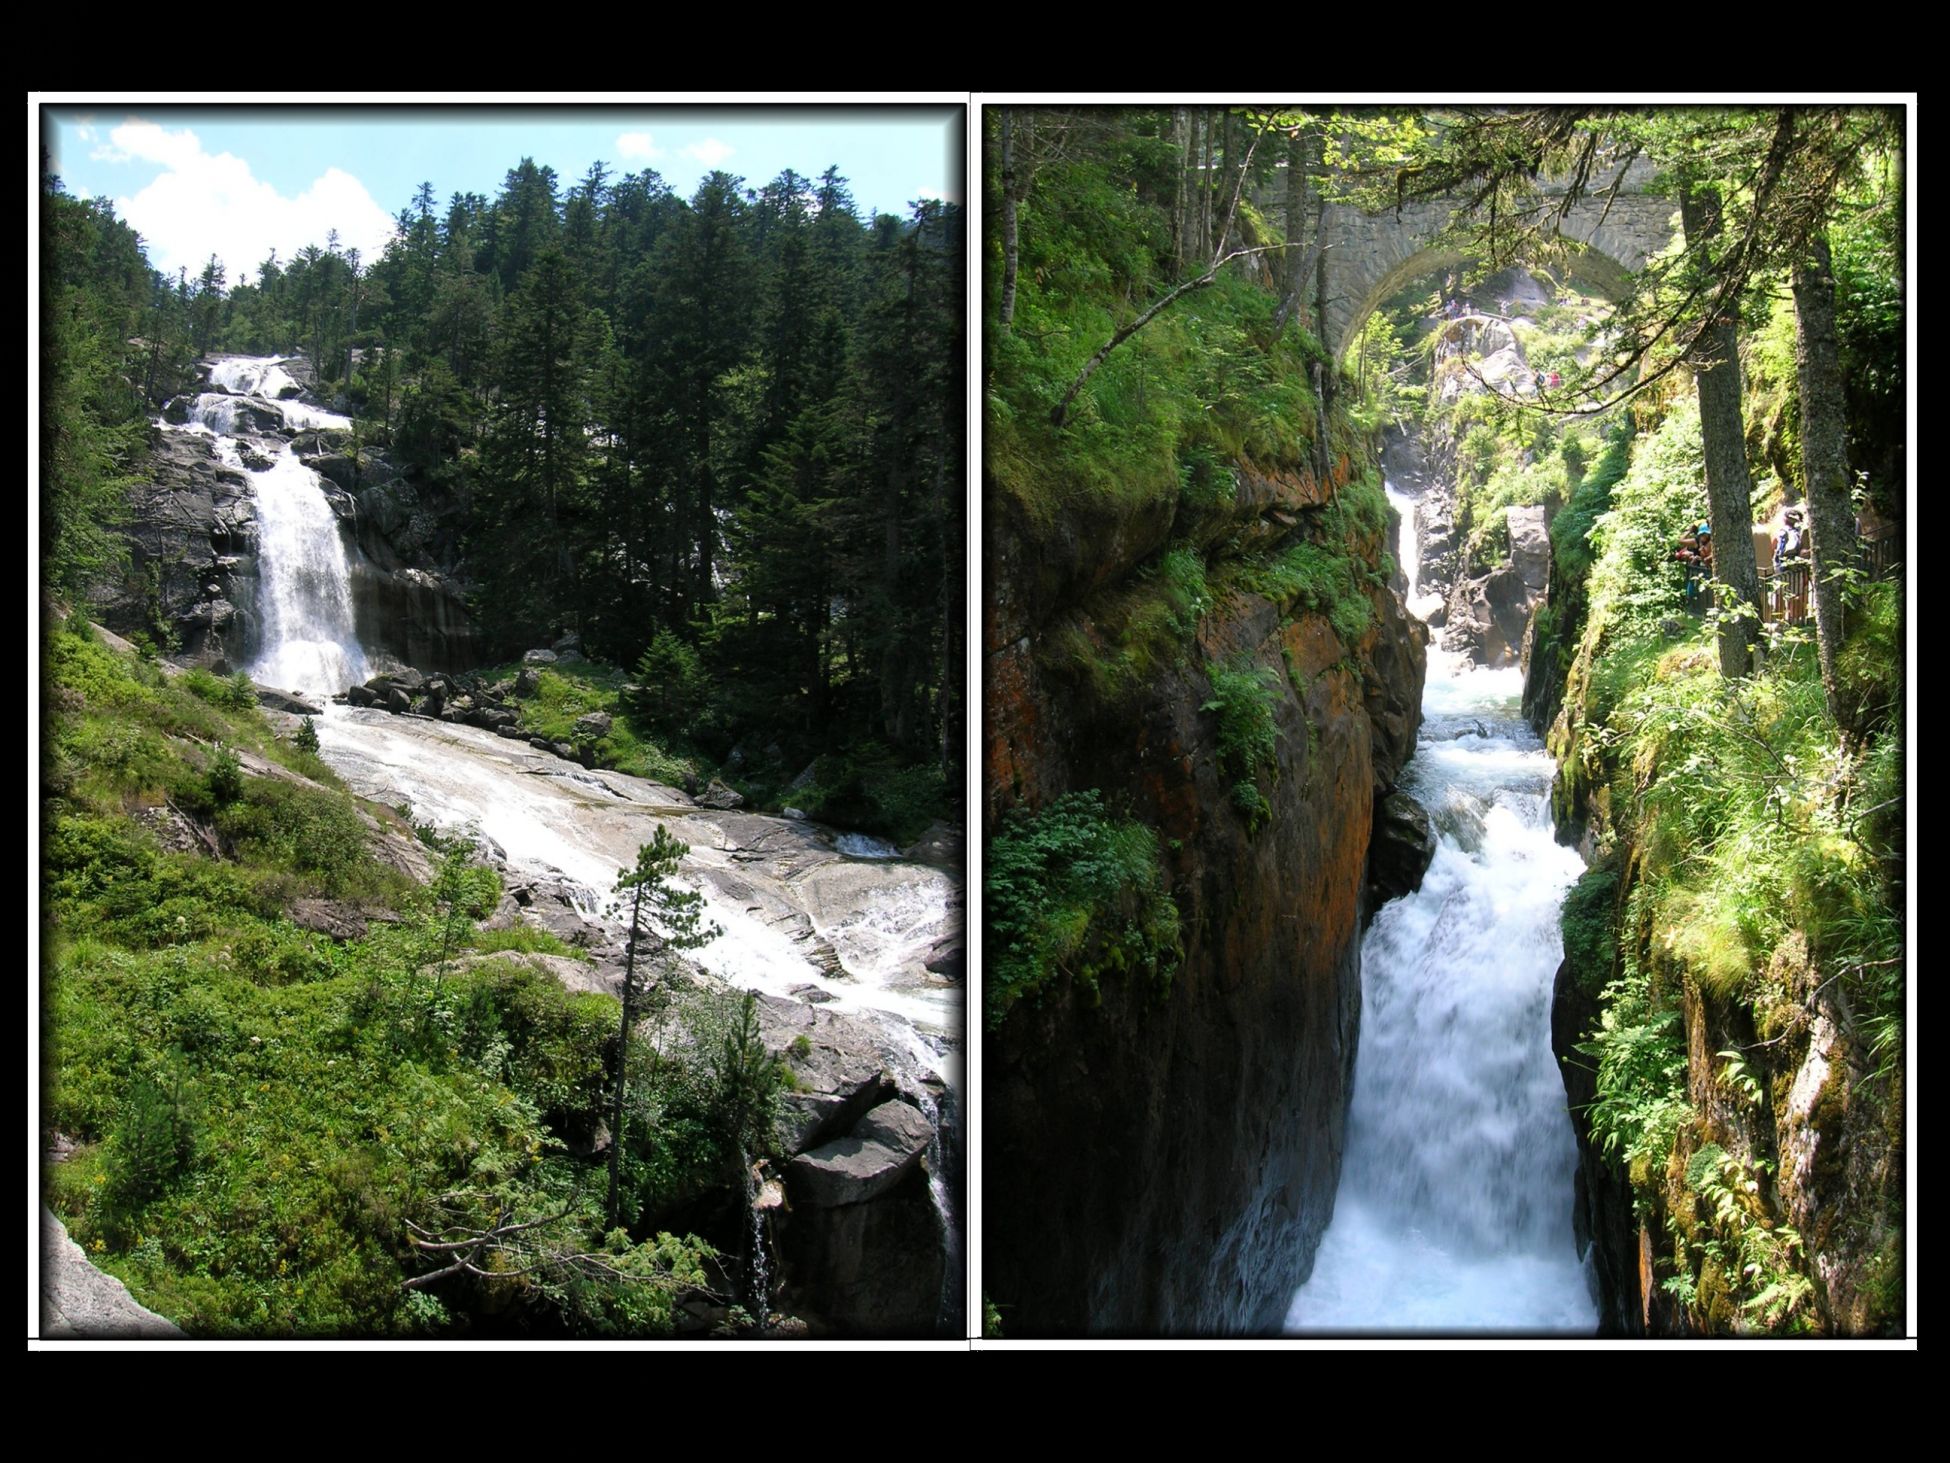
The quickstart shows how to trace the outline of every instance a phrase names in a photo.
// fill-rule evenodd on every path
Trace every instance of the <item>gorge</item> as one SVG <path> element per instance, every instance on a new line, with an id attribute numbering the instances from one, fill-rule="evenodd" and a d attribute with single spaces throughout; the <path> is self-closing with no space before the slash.
<path id="1" fill-rule="evenodd" d="M 1776 287 L 1790 261 L 1735 186 L 1686 174 L 1686 147 L 1727 161 L 1766 131 L 1797 181 L 1835 137 L 1885 137 L 1878 116 L 1841 109 L 1642 118 L 1628 109 L 1443 112 L 1438 118 L 1295 108 L 1007 108 L 989 130 L 1000 291 L 989 297 L 988 895 L 990 943 L 984 1139 L 989 1322 L 999 1335 L 1886 1335 L 1901 1327 L 1901 902 L 1899 757 L 1898 571 L 1831 520 L 1829 551 L 1852 608 L 1815 632 L 1790 592 L 1767 600 L 1729 571 L 1710 612 L 1695 597 L 1679 536 L 1707 520 L 1724 540 L 1774 541 L 1785 509 L 1820 484 L 1787 423 L 1834 387 L 1811 374 L 1825 285 L 1803 271 L 1794 311 Z M 1725 387 L 1682 294 L 1701 280 L 1754 295 L 1738 368 L 1751 395 L 1730 443 L 1705 407 Z M 1856 401 L 1864 540 L 1902 510 L 1891 397 Z M 1892 171 L 1862 153 L 1809 187 L 1806 230 L 1869 228 L 1822 189 L 1848 171 L 1855 199 L 1886 198 Z M 1738 198 L 1750 254 L 1676 217 L 1673 188 Z M 1886 245 L 1856 233 L 1857 285 L 1896 267 Z M 1854 339 L 1871 371 L 1894 359 L 1873 309 Z M 1721 488 L 1736 450 L 1756 477 L 1735 505 Z"/>

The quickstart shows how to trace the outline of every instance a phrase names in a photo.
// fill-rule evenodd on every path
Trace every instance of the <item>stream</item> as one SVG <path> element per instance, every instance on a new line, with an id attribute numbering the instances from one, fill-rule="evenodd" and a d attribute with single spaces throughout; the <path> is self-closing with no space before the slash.
<path id="1" fill-rule="evenodd" d="M 396 808 L 410 803 L 413 818 L 490 845 L 509 873 L 567 889 L 577 914 L 620 944 L 623 922 L 611 906 L 613 885 L 661 823 L 690 848 L 682 867 L 722 934 L 691 954 L 692 963 L 729 985 L 860 1017 L 876 1032 L 877 1059 L 936 1127 L 929 1173 L 948 1264 L 942 1309 L 959 1331 L 959 1225 L 947 1172 L 959 1159 L 963 982 L 929 972 L 924 963 L 950 928 L 959 899 L 959 878 L 934 866 L 905 860 L 885 841 L 796 820 L 700 807 L 681 791 L 623 773 L 586 769 L 526 743 L 471 727 L 328 702 L 374 669 L 355 632 L 350 577 L 355 555 L 319 475 L 299 458 L 288 436 L 312 428 L 347 430 L 349 419 L 303 401 L 281 358 L 230 357 L 210 364 L 210 388 L 190 399 L 186 421 L 162 429 L 208 437 L 217 459 L 249 480 L 258 519 L 258 648 L 247 669 L 254 680 L 327 703 L 315 721 L 322 756 L 358 795 Z"/>
<path id="2" fill-rule="evenodd" d="M 1596 1333 L 1598 1310 L 1573 1238 L 1574 1136 L 1550 1040 L 1551 985 L 1562 954 L 1558 907 L 1584 866 L 1575 851 L 1555 843 L 1548 804 L 1552 761 L 1520 714 L 1522 671 L 1484 669 L 1431 644 L 1419 744 L 1401 783 L 1436 821 L 1440 844 L 1420 890 L 1381 908 L 1362 948 L 1363 1013 L 1345 1156 L 1332 1222 L 1322 1238 L 1310 1278 L 1293 1296 L 1285 1323 L 1288 1333 Z M 1437 600 L 1418 593 L 1412 499 L 1389 488 L 1404 521 L 1401 553 L 1411 611 L 1425 618 Z"/>

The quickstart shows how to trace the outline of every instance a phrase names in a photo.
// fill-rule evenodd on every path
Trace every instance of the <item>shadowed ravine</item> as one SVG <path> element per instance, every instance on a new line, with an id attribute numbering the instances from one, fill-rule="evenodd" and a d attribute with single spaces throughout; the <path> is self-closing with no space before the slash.
<path id="1" fill-rule="evenodd" d="M 1290 1332 L 1489 1331 L 1592 1333 L 1598 1318 L 1572 1234 L 1575 1143 L 1550 1043 L 1551 982 L 1562 955 L 1557 910 L 1583 867 L 1577 853 L 1554 842 L 1549 812 L 1550 759 L 1520 715 L 1521 672 L 1480 668 L 1431 646 L 1421 737 L 1401 784 L 1431 812 L 1440 843 L 1420 890 L 1382 908 L 1363 943 L 1361 1032 L 1344 1165 L 1335 1208 L 1308 1282 L 1294 1296 L 1285 1325 Z M 1427 613 L 1416 593 L 1412 503 L 1391 493 L 1404 518 L 1402 563 L 1409 569 L 1409 605 Z"/>

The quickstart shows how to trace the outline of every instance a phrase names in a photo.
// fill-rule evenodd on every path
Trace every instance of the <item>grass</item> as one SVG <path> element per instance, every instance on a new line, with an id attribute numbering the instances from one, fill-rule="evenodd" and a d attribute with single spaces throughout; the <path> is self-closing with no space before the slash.
<path id="1" fill-rule="evenodd" d="M 258 711 L 216 678 L 165 679 L 152 666 L 109 652 L 79 625 L 48 637 L 44 824 L 43 1125 L 76 1141 L 73 1159 L 47 1169 L 46 1198 L 93 1260 L 195 1336 L 443 1335 L 485 1320 L 577 1335 L 668 1331 L 679 1287 L 702 1284 L 708 1244 L 655 1232 L 658 1210 L 729 1180 L 722 1084 L 708 1066 L 716 1026 L 676 1016 L 693 1031 L 662 1055 L 634 1045 L 630 1061 L 646 1069 L 626 1136 L 626 1231 L 605 1232 L 600 1162 L 571 1153 L 605 1118 L 618 1004 L 608 995 L 570 994 L 522 953 L 574 953 L 541 930 L 476 933 L 463 913 L 457 942 L 449 908 L 372 858 L 356 803 L 311 755 L 281 741 Z M 532 1222 L 504 1279 L 457 1278 L 422 1292 L 402 1285 L 433 1267 L 412 1236 L 480 1229 L 502 1215 Z M 353 899 L 375 916 L 366 938 L 338 942 L 294 925 L 284 912 L 295 898 Z M 225 749 L 251 750 L 313 776 L 313 786 L 245 775 Z M 600 1250 L 632 1283 L 611 1285 L 562 1267 L 563 1256 Z M 191 819 L 209 841 L 172 852 L 149 825 L 159 815 Z M 443 957 L 468 945 L 495 958 L 456 967 Z M 471 869 L 465 882 L 491 894 L 492 874 Z"/>
<path id="2" fill-rule="evenodd" d="M 701 779 L 710 776 L 709 764 L 697 754 L 656 738 L 635 717 L 622 692 L 630 677 L 621 669 L 594 660 L 539 668 L 537 693 L 529 698 L 509 698 L 520 714 L 519 728 L 528 735 L 587 748 L 597 765 L 668 785 L 684 786 L 686 778 Z M 578 718 L 597 711 L 611 715 L 611 730 L 601 738 L 578 737 L 574 726 Z M 525 667 L 519 662 L 480 671 L 484 682 L 515 678 Z"/>

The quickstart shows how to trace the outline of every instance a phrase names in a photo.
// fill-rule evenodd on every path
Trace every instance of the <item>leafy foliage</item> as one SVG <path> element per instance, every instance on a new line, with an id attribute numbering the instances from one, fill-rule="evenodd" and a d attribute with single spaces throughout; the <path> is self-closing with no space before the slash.
<path id="1" fill-rule="evenodd" d="M 1063 975 L 1095 999 L 1101 974 L 1114 971 L 1146 975 L 1160 996 L 1167 992 L 1181 952 L 1177 909 L 1165 887 L 1155 833 L 1135 822 L 1110 817 L 1097 790 L 1066 794 L 1035 815 L 1013 812 L 991 840 L 986 867 L 986 912 L 991 952 L 985 999 L 987 1024 L 994 1031 L 1018 1001 L 1047 993 Z"/>
<path id="2" fill-rule="evenodd" d="M 1260 774 L 1274 765 L 1278 738 L 1274 710 L 1281 678 L 1277 672 L 1242 660 L 1229 667 L 1211 666 L 1206 669 L 1214 695 L 1199 708 L 1217 713 L 1219 754 L 1223 765 L 1236 777 L 1232 801 L 1254 830 L 1259 828 L 1271 811 L 1256 782 Z"/>
<path id="3" fill-rule="evenodd" d="M 451 846 L 423 892 L 373 862 L 354 803 L 319 767 L 311 787 L 246 774 L 240 758 L 202 755 L 183 733 L 303 767 L 316 759 L 277 738 L 256 709 L 112 653 L 80 625 L 51 634 L 44 893 L 47 943 L 44 1122 L 79 1142 L 73 1159 L 48 1171 L 48 1199 L 97 1263 L 127 1281 L 139 1298 L 199 1335 L 420 1335 L 452 1331 L 486 1315 L 553 1334 L 654 1334 L 669 1328 L 677 1292 L 705 1285 L 709 1245 L 658 1233 L 607 1235 L 592 1163 L 569 1153 L 603 1121 L 606 1060 L 618 1028 L 613 997 L 573 994 L 513 953 L 482 960 L 495 945 L 562 951 L 541 932 L 476 937 L 473 923 L 496 902 L 499 881 Z M 687 1130 L 757 1132 L 749 1090 L 719 1081 L 670 1132 L 633 1132 L 636 1150 L 681 1147 Z M 356 900 L 375 917 L 366 937 L 336 942 L 291 923 L 289 902 L 321 894 Z M 132 814 L 169 813 L 153 827 L 201 829 L 209 841 L 171 852 Z M 668 1187 L 645 1190 L 644 1207 L 665 1207 L 690 1180 L 671 1175 Z"/>

